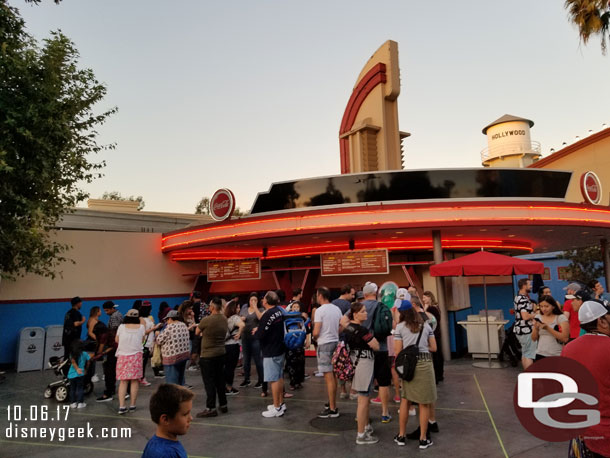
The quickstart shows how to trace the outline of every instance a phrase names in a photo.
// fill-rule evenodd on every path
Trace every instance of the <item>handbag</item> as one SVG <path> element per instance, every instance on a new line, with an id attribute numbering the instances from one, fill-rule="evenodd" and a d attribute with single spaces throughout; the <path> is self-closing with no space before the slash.
<path id="1" fill-rule="evenodd" d="M 400 351 L 396 357 L 395 368 L 402 380 L 409 382 L 414 378 L 418 355 L 419 355 L 419 348 L 418 346 L 423 333 L 424 326 L 422 326 L 415 344 L 414 345 L 410 345 Z"/>
<path id="2" fill-rule="evenodd" d="M 161 346 L 157 344 L 155 344 L 153 348 L 153 352 L 151 360 L 151 365 L 154 367 L 159 367 L 163 365 L 162 362 L 162 357 Z"/>

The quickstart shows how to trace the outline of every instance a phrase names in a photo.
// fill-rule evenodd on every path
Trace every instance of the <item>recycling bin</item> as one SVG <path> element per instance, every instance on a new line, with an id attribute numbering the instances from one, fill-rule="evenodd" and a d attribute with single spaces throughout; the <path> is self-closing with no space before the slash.
<path id="1" fill-rule="evenodd" d="M 37 370 L 42 370 L 43 366 L 45 338 L 45 330 L 40 327 L 25 327 L 20 330 L 17 351 L 17 372 Z"/>
<path id="2" fill-rule="evenodd" d="M 43 368 L 47 369 L 51 369 L 48 363 L 49 359 L 54 356 L 59 357 L 63 357 L 64 353 L 64 348 L 62 344 L 63 332 L 63 325 L 50 325 L 45 328 L 46 332 L 45 344 L 44 349 Z"/>

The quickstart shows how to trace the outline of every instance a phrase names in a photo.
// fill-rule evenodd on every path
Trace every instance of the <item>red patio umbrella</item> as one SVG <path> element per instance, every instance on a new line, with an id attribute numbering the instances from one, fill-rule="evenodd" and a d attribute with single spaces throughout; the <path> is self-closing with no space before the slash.
<path id="1" fill-rule="evenodd" d="M 545 271 L 543 263 L 534 261 L 526 260 L 484 251 L 480 251 L 472 254 L 431 266 L 430 270 L 431 276 L 483 276 L 485 313 L 487 334 L 488 350 L 488 367 L 493 368 L 491 360 L 490 344 L 486 282 L 486 276 L 490 275 L 495 276 L 521 274 L 541 274 Z"/>

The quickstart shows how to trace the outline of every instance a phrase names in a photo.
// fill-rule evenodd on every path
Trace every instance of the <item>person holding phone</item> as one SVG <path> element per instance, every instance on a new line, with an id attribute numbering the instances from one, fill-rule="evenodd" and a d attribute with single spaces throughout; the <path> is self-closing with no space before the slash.
<path id="1" fill-rule="evenodd" d="M 556 300 L 549 295 L 541 297 L 539 302 L 540 312 L 534 316 L 534 323 L 532 329 L 532 340 L 538 342 L 536 356 L 536 361 L 551 356 L 560 356 L 563 349 L 563 345 L 568 341 L 570 329 L 568 320 L 562 312 Z"/>

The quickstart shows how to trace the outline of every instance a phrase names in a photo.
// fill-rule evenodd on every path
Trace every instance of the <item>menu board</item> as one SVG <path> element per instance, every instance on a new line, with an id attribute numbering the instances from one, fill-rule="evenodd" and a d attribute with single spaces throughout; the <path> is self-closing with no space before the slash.
<path id="1" fill-rule="evenodd" d="M 207 268 L 207 282 L 224 281 L 244 280 L 261 279 L 261 271 L 260 258 L 247 258 L 245 259 L 208 261 Z"/>
<path id="2" fill-rule="evenodd" d="M 384 248 L 383 250 L 371 250 L 325 253 L 321 254 L 321 276 L 327 276 L 353 275 L 360 274 L 389 274 L 388 252 Z"/>

